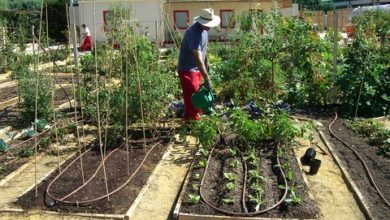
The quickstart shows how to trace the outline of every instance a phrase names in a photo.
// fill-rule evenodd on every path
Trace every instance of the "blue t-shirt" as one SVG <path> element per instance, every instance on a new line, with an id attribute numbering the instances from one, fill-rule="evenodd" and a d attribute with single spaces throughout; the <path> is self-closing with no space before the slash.
<path id="1" fill-rule="evenodd" d="M 204 63 L 205 61 L 207 51 L 208 37 L 208 32 L 202 29 L 200 24 L 197 22 L 190 27 L 186 30 L 181 45 L 179 59 L 179 70 L 186 71 L 194 72 L 198 72 L 199 70 L 196 64 L 196 62 L 192 52 L 194 49 L 201 50 L 202 54 L 202 59 Z"/>

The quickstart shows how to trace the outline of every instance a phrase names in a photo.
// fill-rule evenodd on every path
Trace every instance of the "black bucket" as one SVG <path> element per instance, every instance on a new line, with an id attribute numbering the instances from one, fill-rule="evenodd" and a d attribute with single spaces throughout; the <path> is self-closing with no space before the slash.
<path id="1" fill-rule="evenodd" d="M 303 156 L 300 158 L 302 165 L 310 165 L 311 161 L 315 158 L 316 154 L 316 152 L 314 148 L 308 148 Z"/>
<path id="2" fill-rule="evenodd" d="M 317 174 L 319 169 L 321 165 L 321 160 L 315 159 L 313 159 L 310 163 L 310 167 L 309 174 L 313 175 Z"/>

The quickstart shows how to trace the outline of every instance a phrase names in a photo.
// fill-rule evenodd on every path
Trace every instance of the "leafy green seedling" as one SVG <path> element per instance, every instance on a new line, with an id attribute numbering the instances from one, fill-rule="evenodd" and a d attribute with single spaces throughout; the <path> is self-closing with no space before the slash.
<path id="1" fill-rule="evenodd" d="M 233 147 L 229 147 L 231 148 L 228 148 L 229 153 L 232 157 L 236 156 L 237 152 L 237 149 Z"/>
<path id="2" fill-rule="evenodd" d="M 201 147 L 199 150 L 199 151 L 203 156 L 207 157 L 209 154 L 209 150 L 205 147 Z"/>
<path id="3" fill-rule="evenodd" d="M 301 202 L 301 198 L 297 195 L 295 191 L 291 191 L 289 196 L 284 200 L 287 204 L 291 204 L 291 203 L 295 205 L 299 205 Z"/>
<path id="4" fill-rule="evenodd" d="M 6 152 L 8 150 L 8 146 L 3 139 L 0 139 L 0 153 Z"/>
<path id="5" fill-rule="evenodd" d="M 236 179 L 236 175 L 234 173 L 228 172 L 230 173 L 223 173 L 224 177 L 228 180 L 230 181 L 234 181 Z"/>
<path id="6" fill-rule="evenodd" d="M 251 170 L 248 172 L 249 176 L 249 181 L 256 180 L 262 180 L 260 181 L 266 182 L 267 180 L 267 178 L 261 175 L 261 173 L 257 170 Z"/>
<path id="7" fill-rule="evenodd" d="M 30 128 L 24 129 L 22 131 L 22 138 L 32 138 L 35 134 L 34 127 L 32 126 L 28 127 Z"/>
<path id="8" fill-rule="evenodd" d="M 198 174 L 194 174 L 193 177 L 195 180 L 200 180 L 201 176 L 201 175 L 197 173 Z"/>
<path id="9" fill-rule="evenodd" d="M 207 164 L 207 160 L 206 159 L 202 159 L 198 161 L 198 167 L 201 168 L 205 168 Z"/>
<path id="10" fill-rule="evenodd" d="M 222 198 L 222 202 L 226 205 L 231 205 L 235 204 L 235 203 L 234 199 L 230 198 L 224 198 L 223 200 Z"/>
<path id="11" fill-rule="evenodd" d="M 235 184 L 233 182 L 229 182 L 226 184 L 226 188 L 230 191 L 234 189 L 235 188 Z"/>
<path id="12" fill-rule="evenodd" d="M 197 195 L 189 194 L 189 197 L 190 203 L 195 204 L 199 203 L 200 199 L 200 195 Z"/>
<path id="13" fill-rule="evenodd" d="M 6 172 L 6 166 L 4 164 L 0 164 L 0 173 L 2 173 Z"/>
<path id="14" fill-rule="evenodd" d="M 199 190 L 199 184 L 192 184 L 192 189 L 196 191 Z"/>
<path id="15" fill-rule="evenodd" d="M 233 168 L 237 168 L 240 164 L 240 161 L 237 159 L 232 160 L 229 164 L 229 167 Z"/>
<path id="16" fill-rule="evenodd" d="M 26 147 L 28 148 L 24 148 L 19 151 L 18 154 L 19 157 L 29 157 L 34 155 L 34 149 L 32 148 Z"/>
<path id="17" fill-rule="evenodd" d="M 286 179 L 290 181 L 292 181 L 294 176 L 294 174 L 291 168 L 289 168 L 287 172 Z"/>
<path id="18" fill-rule="evenodd" d="M 259 211 L 260 207 L 264 202 L 264 191 L 261 187 L 257 187 L 256 190 L 256 191 L 255 195 L 249 195 L 248 198 L 249 196 L 249 201 L 256 203 L 255 211 Z"/>

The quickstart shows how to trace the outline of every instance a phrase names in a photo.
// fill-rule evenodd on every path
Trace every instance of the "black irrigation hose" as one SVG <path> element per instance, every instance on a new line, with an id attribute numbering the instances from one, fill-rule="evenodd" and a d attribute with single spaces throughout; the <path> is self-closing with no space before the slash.
<path id="1" fill-rule="evenodd" d="M 288 184 L 284 173 L 280 165 L 280 161 L 278 155 L 277 158 L 277 166 L 279 169 L 281 173 L 284 183 L 285 188 L 284 189 L 284 193 L 282 197 L 277 203 L 272 206 L 262 210 L 256 212 L 248 213 L 243 213 L 227 211 L 219 208 L 212 204 L 208 201 L 206 199 L 203 195 L 203 187 L 211 159 L 211 157 L 214 151 L 215 147 L 215 145 L 211 150 L 208 159 L 200 185 L 199 190 L 200 195 L 203 201 L 209 206 L 221 213 L 228 215 L 235 216 L 239 216 L 246 217 L 253 216 L 268 212 L 269 211 L 277 207 L 282 204 L 286 197 L 288 192 Z M 245 193 L 243 193 L 243 198 L 245 201 Z M 245 189 L 246 182 L 245 181 L 243 189 Z M 246 180 L 246 171 L 244 177 Z"/>
<path id="2" fill-rule="evenodd" d="M 331 128 L 334 123 L 338 118 L 338 115 L 336 111 L 334 120 L 329 124 L 328 129 L 332 136 L 334 137 L 344 145 L 353 151 L 353 152 L 358 158 L 361 162 L 362 163 L 365 170 L 370 181 L 379 195 L 381 197 L 388 207 L 390 207 L 390 205 L 378 187 L 371 174 L 368 167 L 361 156 L 360 155 L 354 148 L 341 139 L 333 132 Z"/>
<path id="3" fill-rule="evenodd" d="M 124 184 L 123 184 L 114 190 L 107 194 L 97 198 L 81 201 L 67 201 L 64 199 L 58 198 L 50 194 L 50 191 L 49 193 L 51 187 L 54 183 L 72 164 L 89 151 L 90 150 L 88 150 L 82 154 L 70 163 L 62 172 L 58 174 L 48 186 L 45 192 L 45 198 L 44 200 L 46 205 L 46 196 L 53 200 L 54 200 L 53 204 L 48 204 L 53 206 L 59 203 L 60 203 L 79 206 L 80 205 L 85 205 L 102 200 L 113 194 L 117 192 L 127 185 L 138 172 L 143 165 L 149 155 L 156 147 L 160 145 L 161 141 L 159 141 L 159 142 L 152 146 L 146 154 L 143 159 L 140 163 L 137 168 L 131 175 Z M 85 186 L 87 184 L 83 184 L 75 190 L 73 191 L 69 194 L 64 196 L 63 198 L 67 198 Z M 98 171 L 102 165 L 109 156 L 115 151 L 120 148 L 118 148 L 106 156 L 97 169 Z M 94 178 L 96 177 L 97 172 L 97 170 L 88 181 L 89 182 Z"/>

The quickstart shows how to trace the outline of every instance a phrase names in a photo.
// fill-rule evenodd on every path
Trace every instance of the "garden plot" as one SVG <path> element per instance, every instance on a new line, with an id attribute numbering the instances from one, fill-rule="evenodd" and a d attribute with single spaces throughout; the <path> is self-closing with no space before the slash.
<path id="1" fill-rule="evenodd" d="M 290 218 L 313 219 L 318 217 L 319 210 L 303 179 L 302 174 L 293 152 L 290 147 L 292 141 L 297 131 L 284 112 L 271 111 L 254 120 L 250 119 L 248 114 L 241 110 L 236 109 L 227 117 L 230 119 L 219 119 L 215 116 L 209 118 L 205 117 L 194 125 L 191 134 L 198 138 L 201 145 L 198 155 L 192 165 L 176 209 L 176 214 L 179 219 L 196 219 L 231 218 L 257 217 L 270 218 Z M 218 129 L 220 133 L 220 140 L 215 142 Z"/>
<path id="2" fill-rule="evenodd" d="M 332 124 L 331 129 L 336 136 L 354 149 L 360 156 L 364 163 L 363 163 L 353 151 L 329 133 L 329 129 L 324 129 L 324 133 L 334 149 L 336 155 L 340 158 L 342 167 L 357 187 L 361 194 L 359 195 L 365 206 L 371 218 L 376 219 L 387 219 L 389 216 L 390 208 L 387 202 L 389 201 L 390 197 L 389 181 L 390 163 L 388 156 L 388 148 L 384 148 L 386 143 L 382 146 L 374 143 L 372 138 L 363 137 L 348 128 L 345 124 L 345 120 L 339 119 Z M 367 131 L 374 132 L 375 130 L 368 121 L 364 122 L 367 127 L 365 131 Z M 333 119 L 323 120 L 324 125 L 329 126 Z M 358 128 L 356 125 L 351 128 Z M 381 195 L 379 194 L 377 189 L 379 189 Z M 370 180 L 369 175 L 373 178 Z M 370 173 L 368 175 L 367 169 Z"/>

